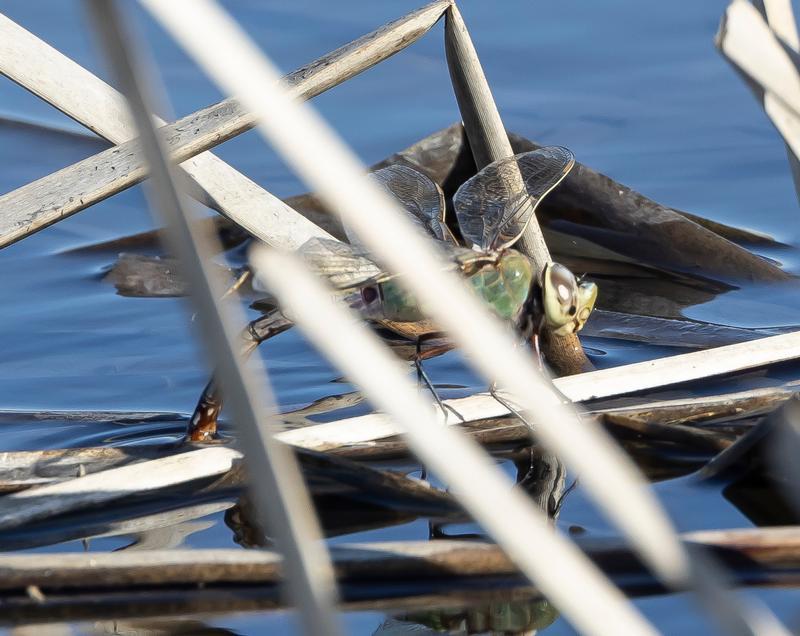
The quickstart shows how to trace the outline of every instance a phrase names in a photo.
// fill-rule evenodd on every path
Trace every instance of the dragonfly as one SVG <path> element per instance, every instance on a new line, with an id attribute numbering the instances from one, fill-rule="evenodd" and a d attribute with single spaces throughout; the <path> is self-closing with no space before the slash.
<path id="1" fill-rule="evenodd" d="M 394 164 L 371 173 L 370 177 L 400 203 L 412 221 L 431 237 L 446 254 L 451 267 L 464 277 L 471 288 L 494 314 L 513 325 L 523 340 L 531 341 L 538 353 L 538 336 L 546 328 L 558 336 L 579 332 L 590 316 L 598 295 L 595 283 L 579 280 L 566 266 L 549 262 L 538 276 L 532 259 L 512 247 L 526 230 L 542 200 L 565 178 L 576 162 L 572 152 L 563 147 L 551 146 L 524 153 L 490 164 L 464 183 L 454 195 L 453 205 L 460 232 L 467 245 L 459 245 L 445 223 L 445 199 L 441 189 L 430 177 L 404 164 Z M 403 285 L 402 275 L 391 274 L 382 269 L 353 234 L 348 230 L 349 244 L 329 239 L 313 238 L 298 250 L 311 269 L 329 281 L 348 304 L 368 319 L 405 338 L 419 342 L 442 334 L 436 324 L 427 317 L 425 309 Z"/>
<path id="2" fill-rule="evenodd" d="M 460 234 L 467 245 L 460 245 L 446 224 L 446 200 L 440 187 L 425 174 L 409 166 L 397 163 L 378 170 L 367 176 L 397 200 L 413 222 L 444 251 L 450 268 L 458 271 L 491 311 L 514 327 L 523 341 L 531 341 L 542 364 L 537 339 L 545 328 L 559 336 L 579 332 L 591 314 L 598 291 L 594 283 L 578 280 L 569 269 L 557 263 L 548 263 L 539 276 L 531 259 L 513 248 L 533 218 L 538 205 L 567 175 L 575 163 L 573 154 L 564 147 L 545 147 L 493 163 L 462 184 L 452 199 Z M 442 353 L 453 347 L 446 341 L 423 355 L 421 343 L 442 337 L 442 332 L 403 284 L 402 275 L 390 273 L 380 266 L 352 231 L 347 230 L 349 244 L 332 239 L 311 238 L 297 250 L 310 268 L 329 282 L 341 300 L 361 313 L 363 317 L 415 344 L 414 364 L 420 380 L 426 384 L 441 409 L 446 410 L 422 364 L 423 357 Z M 213 377 L 203 392 L 189 424 L 189 437 L 194 441 L 205 441 L 216 435 L 216 421 L 223 402 Z M 248 325 L 245 352 L 250 354 L 261 341 L 290 327 L 292 321 L 277 309 Z"/>

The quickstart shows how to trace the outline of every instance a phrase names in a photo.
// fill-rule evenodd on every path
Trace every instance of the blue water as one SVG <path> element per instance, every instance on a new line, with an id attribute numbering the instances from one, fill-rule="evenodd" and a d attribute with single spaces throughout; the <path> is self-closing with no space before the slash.
<path id="1" fill-rule="evenodd" d="M 563 3 L 508 0 L 498 3 L 465 0 L 460 4 L 507 128 L 538 141 L 568 146 L 581 161 L 664 204 L 771 235 L 792 247 L 800 243 L 797 202 L 782 143 L 745 85 L 714 50 L 713 37 L 726 3 L 720 0 L 661 3 L 620 0 Z M 191 410 L 208 374 L 186 305 L 178 299 L 123 299 L 99 279 L 115 255 L 107 253 L 69 253 L 73 249 L 154 228 L 139 186 L 0 252 L 0 352 L 0 410 L 160 410 L 183 413 Z M 314 105 L 368 165 L 459 119 L 443 53 L 440 24 L 423 39 L 381 65 L 314 100 Z M 415 7 L 414 3 L 299 0 L 288 3 L 238 0 L 223 3 L 279 66 L 287 72 Z M 0 82 L 0 190 L 4 193 L 107 147 L 74 122 L 6 80 Z M 350 389 L 294 330 L 265 346 L 273 384 L 282 405 L 298 405 Z M 1 11 L 103 78 L 108 75 L 90 37 L 79 2 L 61 0 L 30 2 L 0 0 Z M 9 424 L 0 449 L 53 448 L 177 436 L 181 424 L 118 429 L 104 424 L 32 424 Z M 174 114 L 182 117 L 223 97 L 155 24 L 138 8 L 133 10 L 160 66 Z M 686 311 L 691 318 L 738 326 L 798 324 L 797 297 L 772 297 L 769 290 L 744 289 Z M 215 149 L 218 155 L 279 197 L 299 193 L 306 188 L 261 139 L 252 131 Z M 636 602 L 667 633 L 705 633 L 682 600 L 664 597 Z M 668 508 L 682 529 L 747 523 L 724 504 L 712 520 L 670 498 Z M 215 617 L 213 624 L 251 635 L 265 627 L 290 630 L 284 617 Z M 435 378 L 471 388 L 483 385 L 450 355 L 429 363 Z M 587 342 L 609 353 L 606 364 L 665 354 L 662 350 Z M 212 528 L 191 537 L 190 546 L 229 545 L 230 538 L 216 516 Z M 760 597 L 788 618 L 799 597 L 794 592 L 759 592 Z M 369 634 L 383 620 L 380 614 L 356 613 L 345 618 L 351 633 Z M 593 514 L 577 495 L 561 514 L 563 523 L 590 522 Z M 413 524 L 376 533 L 381 537 L 422 538 L 427 528 Z M 780 252 L 788 270 L 800 270 L 795 250 Z M 567 634 L 568 626 L 560 620 L 545 633 Z"/>

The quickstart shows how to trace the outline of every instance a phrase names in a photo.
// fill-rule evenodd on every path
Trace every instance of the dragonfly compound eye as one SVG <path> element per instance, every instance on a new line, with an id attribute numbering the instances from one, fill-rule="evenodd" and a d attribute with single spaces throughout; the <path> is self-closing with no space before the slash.
<path id="1" fill-rule="evenodd" d="M 569 269 L 557 263 L 552 263 L 545 267 L 542 284 L 542 295 L 546 320 L 552 329 L 560 329 L 571 323 L 578 310 L 578 287 L 575 277 Z"/>

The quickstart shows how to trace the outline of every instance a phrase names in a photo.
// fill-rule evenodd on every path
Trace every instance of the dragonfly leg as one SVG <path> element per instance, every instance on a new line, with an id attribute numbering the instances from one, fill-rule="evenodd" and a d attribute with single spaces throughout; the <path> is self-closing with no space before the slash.
<path id="1" fill-rule="evenodd" d="M 217 436 L 218 419 L 223 405 L 223 399 L 216 377 L 212 376 L 205 388 L 189 421 L 186 439 L 193 442 L 206 442 L 214 440 Z M 279 310 L 275 310 L 250 322 L 241 334 L 241 347 L 240 352 L 243 358 L 248 358 L 262 342 L 290 328 L 293 324 Z"/>
<path id="2" fill-rule="evenodd" d="M 446 418 L 449 412 L 453 413 L 462 422 L 466 421 L 458 411 L 449 405 L 444 404 L 434 386 L 423 366 L 422 359 L 423 361 L 422 348 L 423 338 L 417 338 L 416 343 L 416 353 L 414 358 L 414 362 L 417 373 L 418 382 L 425 385 L 432 395 L 434 399 Z"/>
<path id="3" fill-rule="evenodd" d="M 538 364 L 540 372 L 544 372 L 544 365 L 543 358 L 540 347 L 540 342 L 538 333 L 533 333 L 532 340 L 536 357 Z"/>
<path id="4" fill-rule="evenodd" d="M 532 431 L 534 430 L 534 426 L 526 418 L 515 406 L 502 397 L 500 395 L 497 391 L 496 383 L 494 381 L 489 388 L 490 395 L 503 406 L 518 418 Z"/>

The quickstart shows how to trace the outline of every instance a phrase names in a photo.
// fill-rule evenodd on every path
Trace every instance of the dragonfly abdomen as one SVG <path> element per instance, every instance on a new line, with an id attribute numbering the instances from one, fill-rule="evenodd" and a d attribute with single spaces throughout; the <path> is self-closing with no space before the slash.
<path id="1" fill-rule="evenodd" d="M 379 285 L 383 317 L 389 320 L 401 322 L 412 322 L 425 319 L 414 296 L 393 280 L 390 280 Z"/>

